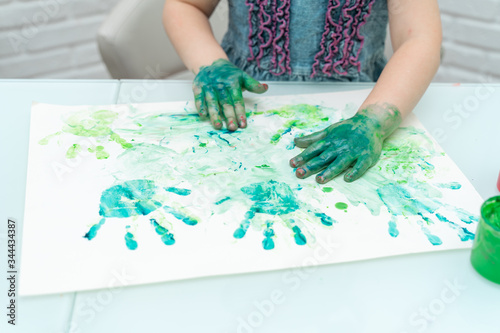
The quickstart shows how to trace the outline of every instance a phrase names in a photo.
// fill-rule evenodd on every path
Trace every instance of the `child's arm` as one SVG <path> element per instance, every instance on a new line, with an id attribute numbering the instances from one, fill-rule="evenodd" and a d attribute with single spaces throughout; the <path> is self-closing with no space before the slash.
<path id="1" fill-rule="evenodd" d="M 195 104 L 200 114 L 204 116 L 209 115 L 213 125 L 219 130 L 222 126 L 220 111 L 221 107 L 229 130 L 235 130 L 239 127 L 246 127 L 246 117 L 242 93 L 244 89 L 257 93 L 264 93 L 267 89 L 267 85 L 260 83 L 229 62 L 227 56 L 222 48 L 215 39 L 208 20 L 219 1 L 215 0 L 166 0 L 163 15 L 163 21 L 166 32 L 187 68 L 197 74 L 193 84 L 193 90 L 195 97 Z"/>
<path id="2" fill-rule="evenodd" d="M 220 0 L 166 0 L 163 13 L 163 21 L 165 29 L 177 52 L 188 69 L 197 74 L 201 66 L 208 66 L 218 59 L 228 59 L 225 53 L 216 40 L 212 32 L 208 18 L 212 13 Z"/>
<path id="3" fill-rule="evenodd" d="M 297 146 L 307 148 L 300 154 L 290 161 L 291 167 L 298 167 L 296 173 L 299 178 L 304 178 L 324 169 L 315 179 L 320 183 L 325 183 L 338 175 L 354 164 L 353 168 L 343 176 L 346 181 L 354 181 L 366 172 L 379 158 L 383 142 L 399 125 L 403 117 L 410 113 L 416 105 L 429 85 L 439 66 L 442 34 L 439 11 L 437 0 L 388 0 L 389 8 L 393 8 L 392 3 L 399 5 L 398 9 L 389 10 L 390 30 L 393 47 L 395 51 L 382 73 L 374 88 L 354 117 L 333 125 L 322 131 L 295 140 Z"/>

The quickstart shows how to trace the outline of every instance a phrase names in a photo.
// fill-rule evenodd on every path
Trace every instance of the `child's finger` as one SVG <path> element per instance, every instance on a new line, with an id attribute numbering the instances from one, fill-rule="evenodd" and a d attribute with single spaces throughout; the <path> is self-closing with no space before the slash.
<path id="1" fill-rule="evenodd" d="M 197 83 L 193 83 L 193 87 L 192 88 L 194 96 L 195 106 L 200 116 L 207 116 L 207 109 L 205 99 L 205 95 L 203 89 L 203 87 Z"/>
<path id="2" fill-rule="evenodd" d="M 326 183 L 334 178 L 340 174 L 348 168 L 352 163 L 354 159 L 347 154 L 345 154 L 340 156 L 331 163 L 324 171 L 317 175 L 316 180 L 318 183 L 322 184 Z"/>
<path id="3" fill-rule="evenodd" d="M 208 87 L 209 88 L 205 88 L 205 98 L 209 115 L 213 126 L 216 129 L 221 129 L 222 127 L 222 121 L 220 117 L 220 109 L 219 102 L 217 96 L 217 95 L 212 88 Z"/>
<path id="4" fill-rule="evenodd" d="M 305 178 L 320 171 L 328 166 L 332 162 L 336 159 L 338 155 L 335 150 L 330 151 L 324 151 L 324 152 L 318 156 L 313 158 L 296 170 L 296 176 L 299 178 Z"/>
<path id="5" fill-rule="evenodd" d="M 266 92 L 268 89 L 268 85 L 264 83 L 262 84 L 258 81 L 254 79 L 249 75 L 246 73 L 244 73 L 242 78 L 243 82 L 242 87 L 251 92 L 260 94 Z"/>
<path id="6" fill-rule="evenodd" d="M 299 167 L 305 164 L 306 162 L 322 153 L 326 147 L 325 148 L 326 145 L 325 141 L 321 140 L 322 141 L 316 141 L 316 142 L 312 144 L 298 155 L 294 157 L 290 160 L 290 166 L 293 167 Z"/>
<path id="7" fill-rule="evenodd" d="M 231 131 L 235 131 L 238 127 L 235 114 L 235 110 L 232 98 L 229 92 L 226 88 L 218 89 L 219 103 L 222 108 L 223 113 L 226 119 L 226 123 L 227 129 Z"/>
<path id="8" fill-rule="evenodd" d="M 234 105 L 235 114 L 238 124 L 240 128 L 245 128 L 247 125 L 247 121 L 246 114 L 242 92 L 240 87 L 233 87 L 230 91 Z"/>
<path id="9" fill-rule="evenodd" d="M 359 158 L 358 159 L 352 170 L 346 173 L 343 179 L 347 182 L 352 182 L 360 178 L 373 164 L 373 160 L 371 157 L 367 156 L 363 156 Z"/>
<path id="10" fill-rule="evenodd" d="M 327 133 L 326 129 L 304 136 L 300 137 L 296 137 L 294 140 L 296 146 L 302 148 L 306 148 L 315 142 L 323 139 L 326 137 Z"/>

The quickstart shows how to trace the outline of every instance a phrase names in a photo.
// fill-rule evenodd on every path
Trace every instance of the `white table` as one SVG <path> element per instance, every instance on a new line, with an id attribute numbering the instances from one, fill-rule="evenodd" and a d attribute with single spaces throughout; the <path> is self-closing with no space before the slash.
<path id="1" fill-rule="evenodd" d="M 6 325 L 5 306 L 1 313 L 1 332 L 157 332 L 371 332 L 455 332 L 500 332 L 500 287 L 480 277 L 470 266 L 468 250 L 450 251 L 393 257 L 352 263 L 330 265 L 312 268 L 218 277 L 97 291 L 34 297 L 18 298 L 17 326 Z M 0 272 L 6 272 L 5 226 L 8 217 L 15 218 L 21 232 L 23 220 L 31 101 L 59 104 L 107 104 L 133 102 L 159 102 L 191 99 L 190 81 L 82 81 L 0 80 L 1 125 L 0 202 Z M 415 110 L 416 115 L 463 171 L 484 199 L 499 194 L 495 186 L 500 166 L 500 85 L 471 85 L 433 84 Z M 276 95 L 350 90 L 370 88 L 372 84 L 320 84 L 272 83 L 268 95 Z M 3 276 L 0 280 L 0 304 L 7 304 L 6 281 Z M 274 293 L 283 293 L 279 301 L 270 306 Z"/>

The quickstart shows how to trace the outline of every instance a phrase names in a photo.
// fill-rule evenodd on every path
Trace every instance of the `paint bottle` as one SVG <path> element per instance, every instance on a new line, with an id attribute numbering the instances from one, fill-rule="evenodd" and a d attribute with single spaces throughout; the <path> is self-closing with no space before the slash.
<path id="1" fill-rule="evenodd" d="M 471 263 L 477 272 L 490 281 L 500 284 L 500 196 L 496 196 L 485 201 L 481 208 L 481 214 L 471 254 Z"/>

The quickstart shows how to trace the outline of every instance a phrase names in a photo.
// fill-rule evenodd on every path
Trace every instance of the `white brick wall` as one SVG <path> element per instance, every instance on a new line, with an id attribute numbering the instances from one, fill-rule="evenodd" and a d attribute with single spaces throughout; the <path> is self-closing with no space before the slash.
<path id="1" fill-rule="evenodd" d="M 109 11 L 119 0 L 0 0 L 0 78 L 110 78 L 98 52 L 95 36 L 98 28 Z M 442 65 L 434 81 L 442 82 L 474 82 L 490 80 L 500 81 L 500 0 L 439 0 L 442 16 L 444 36 L 443 46 L 444 50 Z"/>
<path id="2" fill-rule="evenodd" d="M 444 54 L 441 66 L 434 81 L 443 82 L 477 82 L 500 81 L 500 0 L 439 0 L 441 12 L 443 29 L 443 44 Z"/>
<path id="3" fill-rule="evenodd" d="M 110 78 L 108 74 L 98 52 L 96 37 L 98 28 L 111 9 L 120 0 L 0 0 L 0 78 Z"/>

